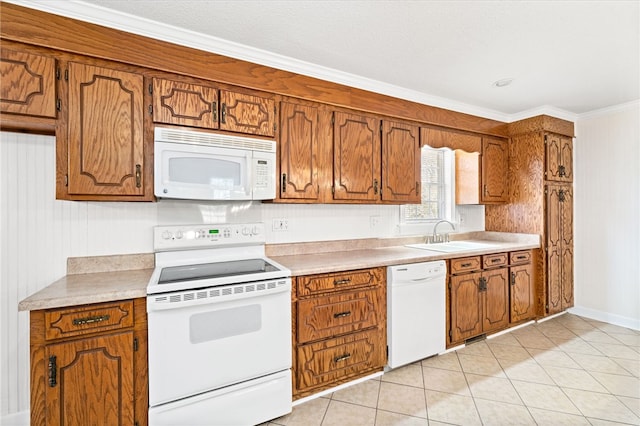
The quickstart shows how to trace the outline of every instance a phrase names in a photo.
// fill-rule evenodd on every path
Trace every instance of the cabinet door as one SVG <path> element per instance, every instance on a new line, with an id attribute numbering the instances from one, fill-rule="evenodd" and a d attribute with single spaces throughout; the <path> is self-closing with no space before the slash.
<path id="1" fill-rule="evenodd" d="M 286 102 L 282 102 L 280 110 L 280 138 L 279 142 L 280 168 L 281 177 L 280 182 L 280 199 L 300 199 L 317 200 L 319 194 L 317 160 L 318 162 L 318 111 L 316 107 L 308 106 Z"/>
<path id="2" fill-rule="evenodd" d="M 510 268 L 510 283 L 511 287 L 510 298 L 510 321 L 514 323 L 535 317 L 535 288 L 533 278 L 533 268 L 531 264 L 524 264 L 522 265 L 514 266 Z"/>
<path id="3" fill-rule="evenodd" d="M 334 199 L 341 200 L 352 200 L 375 201 L 380 200 L 380 141 L 379 120 L 375 117 L 338 112 L 334 112 Z"/>
<path id="4" fill-rule="evenodd" d="M 112 195 L 135 196 L 144 195 L 143 171 L 144 153 L 143 116 L 143 76 L 138 74 L 76 63 L 69 63 L 68 143 L 68 194 L 73 195 Z"/>
<path id="5" fill-rule="evenodd" d="M 561 268 L 562 298 L 561 305 L 563 310 L 574 306 L 574 290 L 573 267 L 573 193 L 572 188 L 568 185 L 562 186 L 561 217 L 561 251 L 560 256 Z"/>
<path id="6" fill-rule="evenodd" d="M 572 182 L 573 175 L 572 168 L 573 159 L 572 158 L 572 151 L 573 143 L 571 138 L 554 134 L 545 134 L 546 160 L 546 164 L 545 177 L 547 180 L 561 182 Z"/>
<path id="7" fill-rule="evenodd" d="M 482 137 L 482 147 L 481 166 L 482 182 L 481 201 L 487 203 L 504 203 L 508 201 L 508 140 L 486 137 Z"/>
<path id="8" fill-rule="evenodd" d="M 217 89 L 212 87 L 154 78 L 153 83 L 153 118 L 154 122 L 214 129 L 218 129 L 218 114 Z"/>
<path id="9" fill-rule="evenodd" d="M 0 55 L 0 96 L 0 111 L 3 112 L 54 118 L 56 114 L 55 97 L 55 59 L 41 55 L 4 48 L 0 48 Z"/>
<path id="10" fill-rule="evenodd" d="M 484 282 L 481 296 L 483 308 L 483 327 L 482 331 L 485 333 L 506 328 L 509 322 L 509 301 L 508 268 L 501 268 L 484 272 L 482 278 Z"/>
<path id="11" fill-rule="evenodd" d="M 382 200 L 409 203 L 420 203 L 421 199 L 420 183 L 421 179 L 420 171 L 421 157 L 419 138 L 419 127 L 402 123 L 383 121 L 382 126 L 382 181 L 381 192 Z"/>
<path id="12" fill-rule="evenodd" d="M 545 192 L 546 194 L 546 228 L 547 286 L 547 313 L 552 314 L 562 311 L 562 283 L 563 279 L 562 274 L 562 244 L 561 197 L 562 186 L 558 185 L 547 185 Z"/>
<path id="13" fill-rule="evenodd" d="M 479 280 L 482 274 L 480 273 L 472 273 L 451 277 L 450 302 L 450 320 L 451 324 L 450 335 L 450 339 L 451 343 L 464 341 L 464 340 L 482 333 L 483 326 L 482 315 L 482 307 L 480 301 L 480 297 Z"/>
<path id="14" fill-rule="evenodd" d="M 133 331 L 120 334 L 91 338 L 47 346 L 45 360 L 48 364 L 48 378 L 46 390 L 47 424 L 56 425 L 68 424 L 77 425 L 99 424 L 106 425 L 134 425 L 133 358 Z"/>
<path id="15" fill-rule="evenodd" d="M 220 129 L 235 132 L 273 137 L 275 133 L 275 116 L 276 112 L 274 99 L 260 96 L 234 92 L 224 90 L 220 90 Z"/>

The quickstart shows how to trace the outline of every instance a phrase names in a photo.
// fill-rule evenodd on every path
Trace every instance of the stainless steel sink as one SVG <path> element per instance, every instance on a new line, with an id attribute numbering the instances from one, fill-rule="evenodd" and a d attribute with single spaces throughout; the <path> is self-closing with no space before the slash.
<path id="1" fill-rule="evenodd" d="M 496 244 L 470 241 L 453 241 L 442 243 L 418 244 L 414 244 L 406 245 L 406 247 L 441 252 L 446 252 L 448 253 L 452 252 L 473 250 L 480 249 L 490 248 L 495 246 Z"/>

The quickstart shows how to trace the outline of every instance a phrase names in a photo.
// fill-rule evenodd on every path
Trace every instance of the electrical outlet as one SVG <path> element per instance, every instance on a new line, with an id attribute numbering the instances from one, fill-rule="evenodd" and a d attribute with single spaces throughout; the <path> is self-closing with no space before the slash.
<path id="1" fill-rule="evenodd" d="M 378 215 L 373 215 L 371 216 L 370 217 L 370 228 L 373 229 L 377 228 L 379 226 L 380 220 L 380 216 Z"/>
<path id="2" fill-rule="evenodd" d="M 284 218 L 280 218 L 282 219 L 273 219 L 272 224 L 272 230 L 276 232 L 279 232 L 288 231 L 288 219 Z"/>

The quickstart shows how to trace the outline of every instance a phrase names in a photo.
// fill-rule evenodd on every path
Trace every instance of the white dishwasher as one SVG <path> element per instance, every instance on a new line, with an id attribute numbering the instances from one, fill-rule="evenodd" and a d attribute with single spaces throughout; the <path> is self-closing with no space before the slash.
<path id="1" fill-rule="evenodd" d="M 394 368 L 411 363 L 442 352 L 445 348 L 446 263 L 441 260 L 437 261 L 391 266 L 387 268 L 387 307 L 388 311 L 387 324 L 388 356 L 388 368 Z"/>

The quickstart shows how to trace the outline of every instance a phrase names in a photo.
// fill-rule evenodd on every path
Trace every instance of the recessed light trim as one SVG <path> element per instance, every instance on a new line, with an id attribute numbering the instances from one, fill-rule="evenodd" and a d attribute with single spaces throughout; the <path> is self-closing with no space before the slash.
<path id="1" fill-rule="evenodd" d="M 495 87 L 499 87 L 497 88 L 504 87 L 505 87 L 511 84 L 514 80 L 514 78 L 506 78 L 495 81 L 492 85 Z"/>

